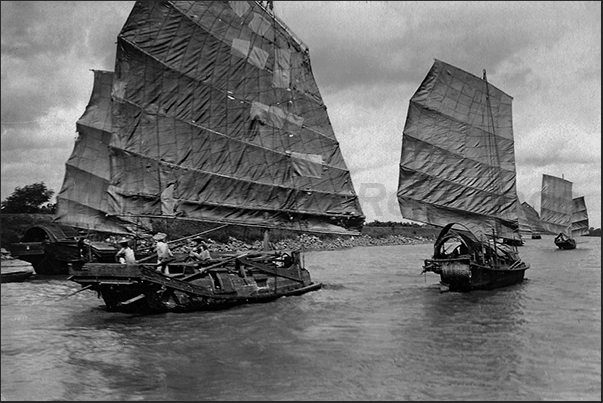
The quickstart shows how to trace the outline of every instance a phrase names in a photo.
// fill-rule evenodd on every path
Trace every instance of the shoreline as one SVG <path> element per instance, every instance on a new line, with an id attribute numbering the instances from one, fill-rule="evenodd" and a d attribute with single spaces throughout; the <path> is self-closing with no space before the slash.
<path id="1" fill-rule="evenodd" d="M 387 235 L 379 237 L 374 237 L 364 234 L 347 238 L 322 239 L 314 235 L 302 234 L 293 239 L 289 238 L 270 243 L 272 249 L 280 251 L 291 250 L 317 251 L 334 250 L 338 250 L 356 247 L 383 246 L 406 245 L 425 244 L 434 242 L 434 238 L 418 235 Z M 231 237 L 227 243 L 223 243 L 217 242 L 208 237 L 204 242 L 207 244 L 209 251 L 218 253 L 238 251 L 255 250 L 262 250 L 262 241 L 256 241 L 250 244 Z M 185 246 L 172 248 L 175 253 L 184 252 Z"/>

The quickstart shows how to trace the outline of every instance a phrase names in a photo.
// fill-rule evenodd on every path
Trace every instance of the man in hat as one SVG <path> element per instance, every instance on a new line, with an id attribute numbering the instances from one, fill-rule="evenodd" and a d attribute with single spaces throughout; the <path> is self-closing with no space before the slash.
<path id="1" fill-rule="evenodd" d="M 156 242 L 155 248 L 158 258 L 157 267 L 158 265 L 157 271 L 163 272 L 165 274 L 170 274 L 169 271 L 168 262 L 173 260 L 174 256 L 168 245 L 166 241 L 167 235 L 161 232 L 154 235 L 153 238 Z"/>
<path id="2" fill-rule="evenodd" d="M 129 246 L 129 240 L 126 238 L 122 238 L 119 242 L 121 248 L 116 255 L 116 259 L 119 263 L 124 264 L 135 264 L 137 263 L 133 249 Z"/>
<path id="3" fill-rule="evenodd" d="M 212 258 L 207 246 L 202 239 L 194 239 L 193 242 L 193 246 L 189 253 L 189 256 L 200 261 L 204 262 L 212 260 Z"/>

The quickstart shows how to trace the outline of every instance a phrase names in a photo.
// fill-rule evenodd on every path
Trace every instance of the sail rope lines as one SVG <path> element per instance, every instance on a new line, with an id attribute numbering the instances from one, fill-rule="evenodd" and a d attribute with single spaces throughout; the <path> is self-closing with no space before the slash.
<path id="1" fill-rule="evenodd" d="M 495 179 L 493 186 L 499 206 L 503 204 L 501 169 L 500 157 L 498 151 L 498 145 L 496 135 L 495 125 L 490 98 L 489 85 L 485 69 L 483 69 L 483 80 L 485 85 L 486 105 L 486 126 L 486 150 L 490 168 L 488 169 L 492 172 Z M 494 231 L 493 235 L 497 235 L 500 231 L 500 223 L 495 217 L 494 219 L 493 227 Z"/>

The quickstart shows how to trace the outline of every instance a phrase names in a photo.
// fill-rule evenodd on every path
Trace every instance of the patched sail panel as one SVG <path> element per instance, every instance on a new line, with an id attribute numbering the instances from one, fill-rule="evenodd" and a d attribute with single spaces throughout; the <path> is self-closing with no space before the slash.
<path id="1" fill-rule="evenodd" d="M 177 2 L 137 2 L 118 37 L 113 112 L 113 131 L 109 209 L 114 214 L 128 216 L 169 216 L 247 225 L 344 233 L 359 229 L 363 221 L 361 208 L 310 67 L 309 53 L 305 46 L 290 35 L 288 30 L 256 2 Z"/>
<path id="2" fill-rule="evenodd" d="M 516 179 L 512 117 L 512 98 L 486 81 L 453 66 L 436 60 L 423 82 L 410 100 L 403 136 L 398 191 L 398 199 L 403 218 L 443 227 L 452 222 L 461 222 L 477 235 L 492 234 L 494 229 L 499 236 L 511 239 L 517 239 L 519 202 L 516 195 Z"/>
<path id="3" fill-rule="evenodd" d="M 572 211 L 572 227 L 571 225 L 572 236 L 580 236 L 589 234 L 589 221 L 587 209 L 585 202 L 584 196 L 573 198 L 572 203 L 573 206 Z"/>
<path id="4" fill-rule="evenodd" d="M 257 2 L 137 2 L 118 36 L 115 73 L 103 81 L 103 104 L 95 107 L 107 115 L 108 123 L 97 132 L 103 134 L 96 166 L 85 171 L 96 177 L 95 202 L 88 200 L 84 204 L 107 216 L 137 223 L 156 217 L 176 218 L 274 228 L 347 234 L 357 232 L 363 224 L 364 218 L 350 175 L 312 73 L 308 49 L 276 17 Z M 71 196 L 74 192 L 66 182 L 63 199 L 82 203 L 82 197 Z M 81 159 L 84 152 L 77 147 L 73 158 Z M 76 176 L 68 163 L 68 178 Z"/>
<path id="5" fill-rule="evenodd" d="M 572 182 L 552 175 L 543 174 L 541 193 L 541 211 L 540 216 L 544 226 L 549 232 L 557 234 L 562 232 L 567 235 L 571 235 L 572 216 L 573 209 L 572 194 Z"/>

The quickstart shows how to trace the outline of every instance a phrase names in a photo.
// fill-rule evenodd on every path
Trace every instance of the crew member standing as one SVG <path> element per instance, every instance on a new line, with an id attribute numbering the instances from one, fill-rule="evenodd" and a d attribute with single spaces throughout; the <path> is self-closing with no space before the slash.
<path id="1" fill-rule="evenodd" d="M 157 264 L 158 266 L 157 271 L 163 272 L 165 275 L 170 274 L 169 271 L 168 262 L 173 260 L 174 256 L 168 245 L 166 241 L 167 235 L 161 232 L 154 235 L 153 238 L 156 242 L 156 246 L 155 248 L 157 255 L 158 259 Z"/>

